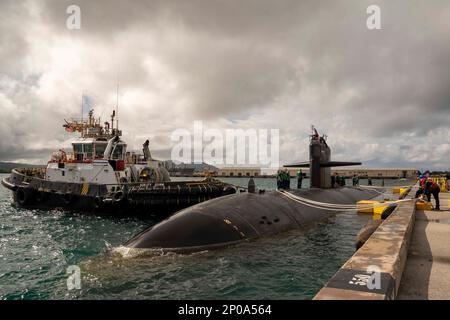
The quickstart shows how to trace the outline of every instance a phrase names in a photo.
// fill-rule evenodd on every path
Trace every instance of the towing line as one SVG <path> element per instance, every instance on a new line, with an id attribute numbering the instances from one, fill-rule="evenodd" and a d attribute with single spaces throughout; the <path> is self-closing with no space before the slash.
<path id="1" fill-rule="evenodd" d="M 302 197 L 297 196 L 287 191 L 275 190 L 284 196 L 294 201 L 302 204 L 307 206 L 319 209 L 331 211 L 351 211 L 368 209 L 372 209 L 375 207 L 381 207 L 386 206 L 386 203 L 372 204 L 363 206 L 361 205 L 346 205 L 329 203 L 321 202 L 316 201 Z M 400 200 L 396 200 L 389 203 L 391 204 L 396 204 L 404 202 L 414 201 L 416 199 L 402 199 Z"/>

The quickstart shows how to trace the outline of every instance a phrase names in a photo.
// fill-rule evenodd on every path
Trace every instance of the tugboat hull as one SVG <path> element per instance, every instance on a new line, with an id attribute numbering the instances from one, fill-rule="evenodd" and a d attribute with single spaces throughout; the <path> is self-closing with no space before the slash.
<path id="1" fill-rule="evenodd" d="M 13 170 L 10 176 L 3 179 L 1 184 L 13 192 L 13 200 L 16 205 L 23 208 L 50 209 L 60 209 L 102 215 L 151 217 L 152 216 L 166 216 L 184 208 L 218 197 L 237 192 L 233 186 L 213 179 L 198 181 L 165 182 L 157 184 L 137 183 L 123 184 L 112 187 L 113 191 L 104 184 L 53 182 L 22 174 L 18 170 Z"/>

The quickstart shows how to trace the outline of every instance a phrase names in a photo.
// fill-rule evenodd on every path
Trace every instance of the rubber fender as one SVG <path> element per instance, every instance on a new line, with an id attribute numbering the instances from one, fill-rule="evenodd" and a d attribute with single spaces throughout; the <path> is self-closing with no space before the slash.
<path id="1" fill-rule="evenodd" d="M 44 201 L 45 201 L 46 197 L 47 197 L 47 193 L 43 191 L 40 191 L 36 192 L 36 197 L 35 195 L 36 202 L 41 203 Z"/>
<path id="2" fill-rule="evenodd" d="M 93 204 L 94 208 L 98 209 L 102 204 L 103 202 L 101 198 L 97 196 L 98 197 L 94 197 L 93 200 Z"/>
<path id="3" fill-rule="evenodd" d="M 391 213 L 397 208 L 397 204 L 391 204 L 386 208 L 384 209 L 381 215 L 381 219 L 383 220 L 390 216 Z"/>
<path id="4" fill-rule="evenodd" d="M 72 203 L 73 199 L 74 199 L 74 195 L 71 193 L 65 193 L 63 197 L 64 201 L 65 204 L 69 204 Z"/>
<path id="5" fill-rule="evenodd" d="M 32 203 L 34 199 L 34 193 L 32 189 L 19 187 L 15 192 L 15 200 L 22 206 L 27 205 Z"/>

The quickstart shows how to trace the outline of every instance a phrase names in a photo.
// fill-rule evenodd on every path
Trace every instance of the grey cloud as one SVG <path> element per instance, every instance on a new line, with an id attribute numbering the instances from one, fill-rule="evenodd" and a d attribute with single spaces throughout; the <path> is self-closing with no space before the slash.
<path id="1" fill-rule="evenodd" d="M 433 132 L 449 133 L 445 130 L 450 120 L 450 73 L 448 69 L 450 54 L 448 17 L 450 10 L 449 1 L 377 1 L 382 11 L 382 30 L 370 31 L 366 28 L 366 9 L 373 1 L 342 0 L 333 2 L 252 0 L 246 1 L 48 1 L 38 2 L 2 1 L 0 29 L 1 111 L 16 109 L 15 113 L 4 117 L 0 130 L 10 138 L 1 144 L 2 149 L 14 155 L 13 148 L 30 148 L 30 140 L 44 146 L 46 141 L 61 142 L 68 136 L 58 132 L 62 118 L 78 112 L 79 93 L 84 89 L 96 97 L 96 109 L 108 115 L 115 98 L 115 81 L 120 78 L 124 104 L 121 108 L 121 122 L 126 130 L 136 136 L 155 135 L 154 149 L 166 150 L 171 131 L 195 119 L 204 119 L 220 125 L 227 123 L 233 126 L 268 126 L 282 129 L 282 160 L 291 161 L 305 153 L 292 150 L 294 137 L 304 136 L 311 123 L 316 123 L 330 133 L 336 155 L 346 159 L 363 156 L 372 163 L 415 164 L 402 155 L 405 145 L 421 145 L 408 152 L 427 152 L 433 144 L 444 144 L 448 136 L 439 141 L 432 137 Z M 82 30 L 72 31 L 65 28 L 67 5 L 78 4 L 82 10 Z M 392 144 L 382 159 L 378 159 L 380 151 L 370 150 L 363 144 Z M 439 148 L 442 157 L 449 157 L 447 148 Z M 30 110 L 39 111 L 39 115 L 28 118 Z M 430 166 L 443 164 L 434 161 Z"/>

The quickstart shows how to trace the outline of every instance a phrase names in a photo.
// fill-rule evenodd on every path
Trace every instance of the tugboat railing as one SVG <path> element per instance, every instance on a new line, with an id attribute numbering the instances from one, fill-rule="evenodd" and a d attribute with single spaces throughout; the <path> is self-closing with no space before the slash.
<path id="1" fill-rule="evenodd" d="M 25 167 L 23 168 L 18 168 L 12 169 L 12 173 L 23 177 L 22 182 L 26 183 L 31 181 L 33 179 L 40 181 L 51 182 L 51 181 L 41 177 L 39 177 L 38 173 L 45 176 L 45 168 L 30 168 Z M 141 189 L 148 190 L 148 187 L 152 187 L 158 184 L 154 182 L 129 182 L 107 183 L 83 182 L 79 182 L 79 184 L 84 184 L 86 183 L 94 185 L 100 185 L 120 187 L 138 187 L 138 191 L 141 191 Z M 193 186 L 206 187 L 207 184 L 225 184 L 218 179 L 206 178 L 208 179 L 192 182 L 194 181 L 167 181 L 162 184 L 167 185 L 178 185 L 181 183 L 186 182 L 186 185 L 190 187 Z M 40 171 L 35 175 L 28 175 L 22 171 L 36 170 Z M 70 183 L 75 183 L 74 181 Z"/>

